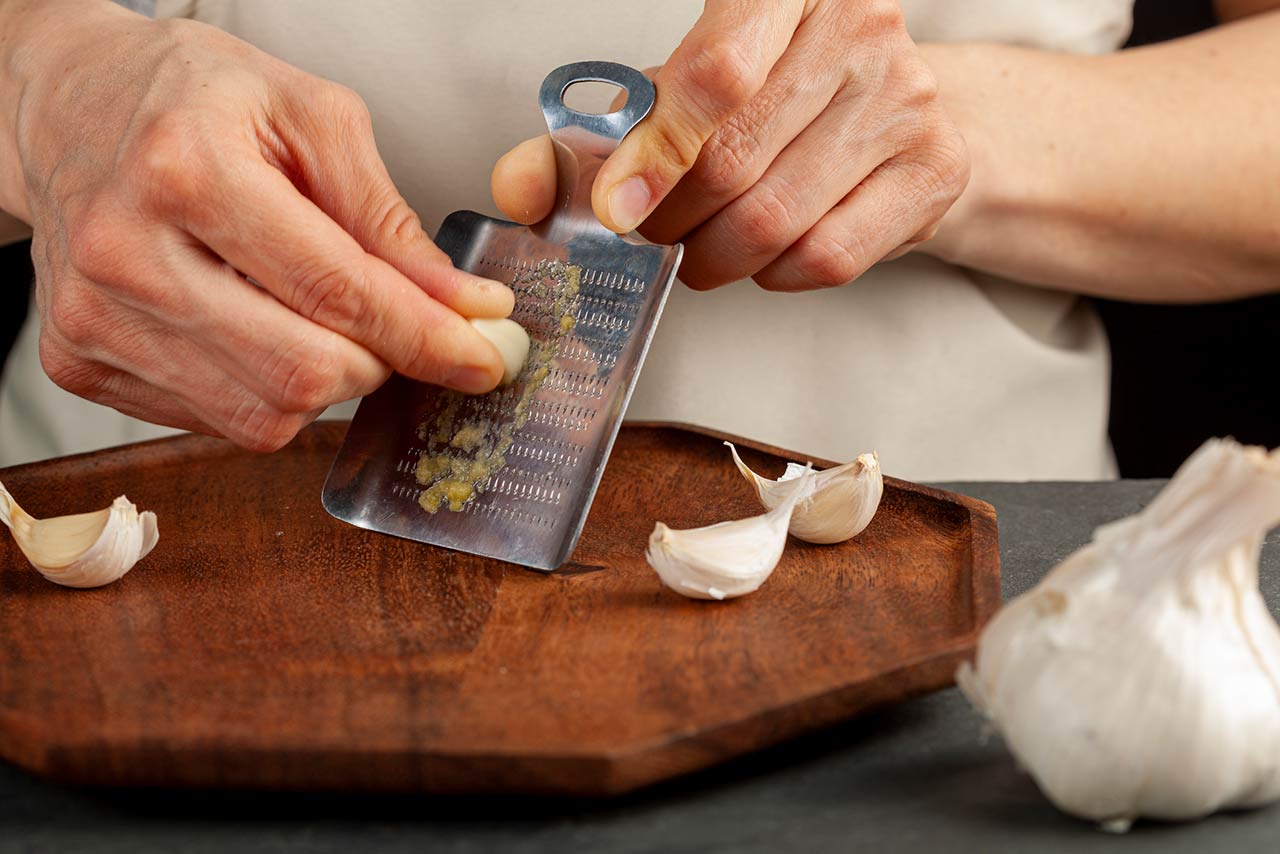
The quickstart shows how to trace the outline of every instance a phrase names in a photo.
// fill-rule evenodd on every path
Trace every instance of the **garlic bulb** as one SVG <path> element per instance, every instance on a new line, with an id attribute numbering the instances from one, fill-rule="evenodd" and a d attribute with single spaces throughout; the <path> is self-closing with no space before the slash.
<path id="1" fill-rule="evenodd" d="M 646 557 L 667 587 L 690 598 L 723 600 L 754 592 L 768 578 L 781 558 L 793 508 L 813 491 L 814 474 L 803 471 L 787 499 L 764 515 L 687 530 L 674 530 L 659 521 L 651 535 Z"/>
<path id="2" fill-rule="evenodd" d="M 883 492 L 883 480 L 876 453 L 864 453 L 849 463 L 815 473 L 814 494 L 797 506 L 790 522 L 790 533 L 800 539 L 811 543 L 824 544 L 843 542 L 862 532 L 871 521 L 878 508 Z M 730 449 L 737 468 L 752 485 L 765 509 L 771 509 L 783 503 L 794 489 L 796 479 L 806 468 L 789 462 L 784 473 L 776 482 L 758 475 L 743 463 L 732 443 L 724 442 Z"/>
<path id="3" fill-rule="evenodd" d="M 158 534 L 155 514 L 150 512 L 139 513 L 135 505 L 122 496 L 117 498 L 109 508 L 94 512 L 39 520 L 32 517 L 19 506 L 4 486 L 0 483 L 0 520 L 9 527 L 18 546 L 37 570 L 49 580 L 68 587 L 89 588 L 108 584 L 120 578 L 157 544 Z"/>
<path id="4" fill-rule="evenodd" d="M 508 318 L 475 318 L 470 320 L 471 325 L 499 351 L 504 363 L 504 371 L 501 385 L 506 386 L 511 384 L 520 373 L 528 357 L 530 346 L 530 338 L 525 329 L 517 322 Z"/>
<path id="5" fill-rule="evenodd" d="M 1258 589 L 1258 558 L 1265 531 L 1280 522 L 1280 454 L 1213 439 L 1196 452 L 1148 507 L 1136 515 L 1098 528 L 1091 543 L 1067 558 L 1033 589 L 1009 603 L 989 624 L 980 638 L 975 668 L 963 667 L 957 677 L 963 691 L 994 725 L 1046 795 L 1061 809 L 1121 832 L 1139 816 L 1170 820 L 1194 819 L 1222 809 L 1256 806 L 1280 799 L 1280 632 Z"/>

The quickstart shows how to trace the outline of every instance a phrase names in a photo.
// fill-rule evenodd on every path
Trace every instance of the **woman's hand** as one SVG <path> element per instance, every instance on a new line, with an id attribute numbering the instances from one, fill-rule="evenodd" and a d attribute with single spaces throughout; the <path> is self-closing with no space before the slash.
<path id="1" fill-rule="evenodd" d="M 962 137 L 940 107 L 936 81 L 907 34 L 899 4 L 890 0 L 779 0 L 755 3 L 708 0 L 704 13 L 664 66 L 653 75 L 658 96 L 654 109 L 600 169 L 593 191 L 594 212 L 607 227 L 625 233 L 643 221 L 642 234 L 657 242 L 685 241 L 685 257 L 679 277 L 694 288 L 708 289 L 750 276 L 769 290 L 793 291 L 845 284 L 882 259 L 899 255 L 931 236 L 943 214 L 963 191 L 968 177 L 968 158 Z M 495 166 L 493 188 L 496 202 L 507 215 L 522 222 L 538 221 L 550 211 L 554 195 L 554 161 L 549 141 L 543 137 L 518 146 Z"/>
<path id="2" fill-rule="evenodd" d="M 104 2 L 0 3 L 0 131 L 0 206 L 33 225 L 43 367 L 60 387 L 150 421 L 226 436 L 247 447 L 266 450 L 283 445 L 326 406 L 374 390 L 392 370 L 473 393 L 487 391 L 502 377 L 502 359 L 464 318 L 509 314 L 513 297 L 506 287 L 454 270 L 393 186 L 376 149 L 367 111 L 357 94 L 308 75 L 212 28 L 189 22 L 153 22 Z"/>

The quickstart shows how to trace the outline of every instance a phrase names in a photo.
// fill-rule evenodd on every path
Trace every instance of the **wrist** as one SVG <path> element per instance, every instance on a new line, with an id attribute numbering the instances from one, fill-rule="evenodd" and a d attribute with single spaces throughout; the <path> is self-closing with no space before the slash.
<path id="1" fill-rule="evenodd" d="M 22 130 L 33 121 L 32 111 L 37 109 L 33 95 L 40 85 L 63 80 L 77 56 L 100 32 L 101 21 L 134 14 L 108 0 L 0 0 L 0 165 L 0 210 L 27 223 L 33 221 L 27 198 L 22 151 Z"/>
<path id="2" fill-rule="evenodd" d="M 987 117 L 975 100 L 973 69 L 980 60 L 976 55 L 985 47 L 967 44 L 921 44 L 920 53 L 939 80 L 939 92 L 943 107 L 963 136 L 970 160 L 970 178 L 964 191 L 940 221 L 935 235 L 916 249 L 921 252 L 951 263 L 963 264 L 965 238 L 981 220 L 983 211 L 993 204 L 991 135 L 984 122 Z"/>
<path id="3" fill-rule="evenodd" d="M 1063 80 L 1078 79 L 1078 69 L 1066 69 L 1062 65 L 1080 62 L 1082 58 L 991 44 L 922 44 L 922 55 L 938 77 L 942 105 L 964 136 L 971 160 L 971 178 L 964 192 L 941 221 L 935 237 L 919 246 L 919 250 L 953 264 L 986 269 L 993 253 L 1003 251 L 1000 244 L 1011 224 L 1042 214 L 1047 207 L 1059 211 L 1071 197 L 1070 188 L 1064 185 L 1063 152 L 1051 132 L 1052 118 L 1041 115 L 1045 94 Z"/>

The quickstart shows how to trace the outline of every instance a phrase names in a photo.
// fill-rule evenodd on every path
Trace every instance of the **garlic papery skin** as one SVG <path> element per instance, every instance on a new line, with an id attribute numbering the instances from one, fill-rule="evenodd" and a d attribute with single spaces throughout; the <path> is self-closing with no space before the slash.
<path id="1" fill-rule="evenodd" d="M 1144 511 L 1097 529 L 1092 542 L 1068 557 L 1030 591 L 1013 600 L 995 616 L 980 636 L 975 667 L 963 666 L 956 677 L 963 691 L 1003 736 L 1010 750 L 1060 809 L 1120 832 L 1140 816 L 1172 821 L 1194 819 L 1219 810 L 1257 806 L 1280 799 L 1280 632 L 1258 589 L 1258 559 L 1265 531 L 1280 522 L 1280 454 L 1213 439 L 1195 453 Z"/>
<path id="2" fill-rule="evenodd" d="M 64 586 L 79 588 L 99 587 L 119 579 L 152 550 L 158 541 L 158 529 L 155 514 L 150 512 L 139 513 L 135 505 L 123 496 L 116 498 L 110 507 L 96 512 L 56 517 L 40 520 L 30 516 L 17 503 L 4 486 L 0 483 L 0 519 L 10 530 L 18 546 L 36 569 L 48 580 Z"/>
<path id="3" fill-rule="evenodd" d="M 471 325 L 499 351 L 504 363 L 504 370 L 501 386 L 508 386 L 518 377 L 528 358 L 530 347 L 530 339 L 526 330 L 517 322 L 508 318 L 475 318 L 470 320 Z"/>
<path id="4" fill-rule="evenodd" d="M 883 494 L 883 479 L 877 455 L 873 452 L 859 455 L 854 461 L 815 473 L 815 484 L 812 496 L 799 504 L 792 515 L 789 532 L 798 539 L 817 544 L 830 544 L 843 542 L 859 534 L 869 525 L 877 510 Z M 789 462 L 784 474 L 776 481 L 761 476 L 746 466 L 732 442 L 725 442 L 738 469 L 752 485 L 765 509 L 773 509 L 788 499 L 799 475 L 805 471 L 805 467 Z"/>
<path id="5" fill-rule="evenodd" d="M 800 476 L 787 499 L 764 515 L 693 529 L 675 530 L 658 521 L 650 537 L 646 558 L 667 587 L 685 596 L 696 599 L 719 600 L 738 597 L 756 591 L 772 573 L 783 553 L 792 510 L 812 491 L 814 476 L 811 471 Z"/>

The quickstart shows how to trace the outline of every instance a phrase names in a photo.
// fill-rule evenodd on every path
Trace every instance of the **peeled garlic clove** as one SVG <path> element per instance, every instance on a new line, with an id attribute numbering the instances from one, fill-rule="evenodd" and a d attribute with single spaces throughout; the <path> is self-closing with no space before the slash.
<path id="1" fill-rule="evenodd" d="M 828 544 L 846 541 L 860 533 L 868 526 L 877 511 L 883 492 L 883 479 L 878 462 L 878 457 L 874 452 L 861 454 L 852 462 L 816 473 L 813 495 L 797 506 L 790 522 L 790 533 L 799 539 L 816 544 Z M 743 463 L 732 443 L 724 442 L 730 449 L 737 468 L 752 485 L 765 509 L 772 509 L 785 501 L 794 489 L 796 478 L 807 468 L 790 462 L 783 475 L 776 481 L 760 476 Z"/>
<path id="2" fill-rule="evenodd" d="M 64 586 L 82 588 L 103 586 L 120 578 L 154 547 L 159 539 L 155 513 L 139 511 L 125 496 L 117 497 L 110 507 L 96 512 L 57 517 L 41 520 L 33 518 L 20 507 L 4 486 L 0 483 L 0 519 L 10 530 L 18 546 L 36 569 L 49 580 Z"/>
<path id="3" fill-rule="evenodd" d="M 530 347 L 530 339 L 525 329 L 518 323 L 508 318 L 474 318 L 469 321 L 474 328 L 497 348 L 503 360 L 504 370 L 501 386 L 510 385 L 519 375 L 527 360 Z"/>
<path id="4" fill-rule="evenodd" d="M 774 570 L 783 552 L 792 511 L 812 490 L 814 475 L 810 471 L 799 478 L 790 495 L 775 508 L 763 515 L 741 520 L 724 522 L 697 529 L 674 530 L 659 522 L 650 536 L 646 558 L 668 588 L 691 598 L 721 600 L 740 596 L 757 590 Z"/>
<path id="5" fill-rule="evenodd" d="M 1139 816 L 1175 820 L 1198 818 L 1218 810 L 1256 806 L 1280 800 L 1280 631 L 1258 590 L 1258 558 L 1265 531 L 1280 522 L 1280 454 L 1213 439 L 1192 456 L 1148 507 L 1136 515 L 1098 528 L 1092 541 L 1052 570 L 1035 588 L 1007 604 L 982 632 L 974 667 L 962 667 L 956 679 L 963 691 L 1003 736 L 1008 746 L 1044 792 L 1062 810 L 1122 831 Z"/>

